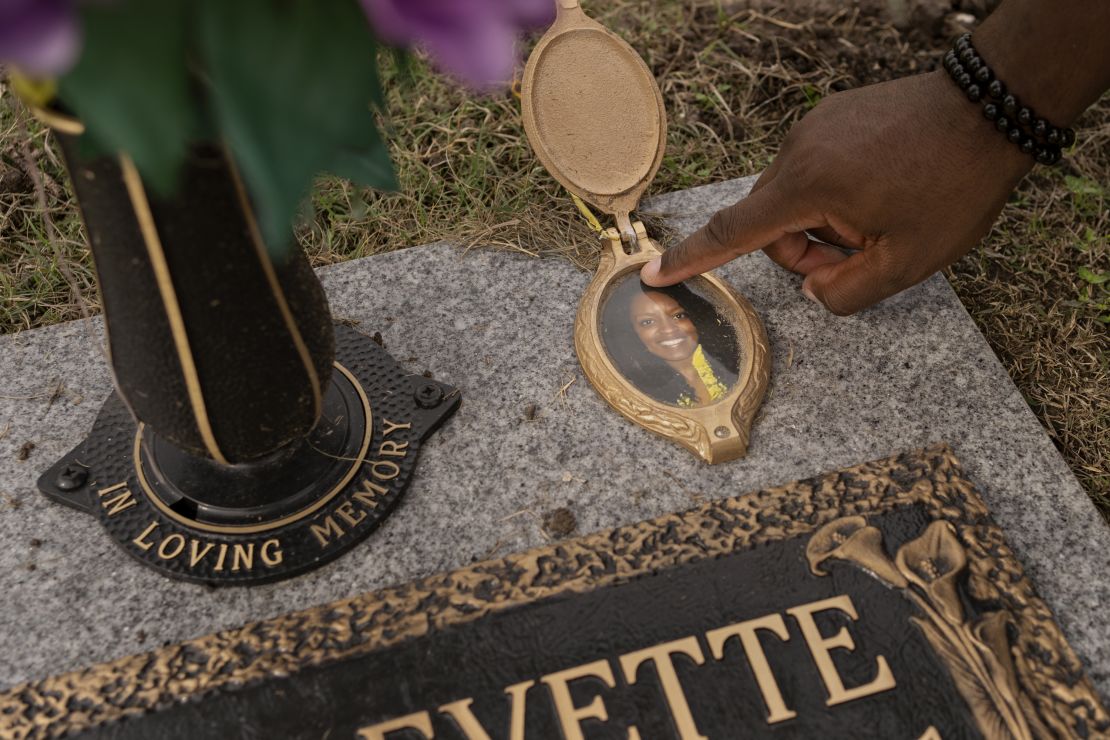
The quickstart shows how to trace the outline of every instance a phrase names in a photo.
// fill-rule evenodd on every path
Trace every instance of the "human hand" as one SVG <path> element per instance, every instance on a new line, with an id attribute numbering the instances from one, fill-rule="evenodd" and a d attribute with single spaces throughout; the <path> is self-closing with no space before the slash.
<path id="1" fill-rule="evenodd" d="M 790 131 L 780 152 L 744 200 L 715 214 L 706 226 L 644 267 L 641 280 L 654 287 L 674 284 L 760 248 L 782 267 L 804 275 L 803 293 L 838 315 L 853 314 L 917 283 L 962 257 L 987 233 L 1014 188 L 1033 163 L 988 122 L 943 70 L 839 93 L 825 99 Z M 860 250 L 850 255 L 809 238 L 807 232 L 832 245 Z"/>

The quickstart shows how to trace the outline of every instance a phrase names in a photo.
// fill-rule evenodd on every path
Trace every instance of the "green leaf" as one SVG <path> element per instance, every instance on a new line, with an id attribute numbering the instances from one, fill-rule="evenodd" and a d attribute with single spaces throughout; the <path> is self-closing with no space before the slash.
<path id="1" fill-rule="evenodd" d="M 1097 273 L 1085 266 L 1080 266 L 1077 271 L 1079 277 L 1089 283 L 1096 285 L 1107 283 L 1110 279 L 1110 273 Z"/>
<path id="2" fill-rule="evenodd" d="M 113 2 L 78 4 L 84 31 L 84 47 L 77 65 L 60 81 L 60 99 L 85 122 L 87 135 L 99 152 L 126 152 L 133 160 L 147 183 L 163 194 L 172 191 L 195 119 L 190 103 L 186 66 L 186 0 L 120 0 Z"/>
<path id="3" fill-rule="evenodd" d="M 376 129 L 370 103 L 381 98 L 376 59 L 377 46 L 358 3 L 348 0 L 288 0 L 279 4 L 268 0 L 199 0 L 199 43 L 211 88 L 215 112 L 254 199 L 265 238 L 275 256 L 283 256 L 291 242 L 290 225 L 302 198 L 309 192 L 314 176 L 329 170 L 373 187 L 394 187 L 387 151 Z"/>
<path id="4" fill-rule="evenodd" d="M 386 146 L 381 140 L 375 127 L 370 125 L 368 132 L 372 141 L 361 150 L 343 150 L 338 153 L 328 168 L 330 172 L 353 181 L 388 190 L 396 190 L 398 186 L 393 165 Z"/>
<path id="5" fill-rule="evenodd" d="M 413 64 L 411 56 L 407 50 L 401 48 L 391 47 L 389 56 L 392 66 L 393 81 L 410 85 L 414 83 L 415 79 L 413 72 Z M 383 102 L 378 105 L 384 107 Z"/>
<path id="6" fill-rule="evenodd" d="M 812 85 L 807 84 L 803 86 L 802 91 L 806 98 L 806 106 L 810 109 L 815 108 L 821 101 L 822 97 L 819 90 Z"/>
<path id="7" fill-rule="evenodd" d="M 1099 183 L 1089 179 L 1070 175 L 1064 177 L 1067 188 L 1075 195 L 1081 195 L 1100 196 L 1103 191 Z"/>

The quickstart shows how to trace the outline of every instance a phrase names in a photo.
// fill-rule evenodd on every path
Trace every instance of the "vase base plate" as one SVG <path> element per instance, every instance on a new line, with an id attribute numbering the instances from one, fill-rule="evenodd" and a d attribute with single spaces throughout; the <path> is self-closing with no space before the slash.
<path id="1" fill-rule="evenodd" d="M 135 421 L 116 392 L 106 400 L 88 437 L 41 476 L 37 485 L 48 498 L 98 518 L 107 531 L 132 557 L 167 576 L 215 585 L 241 585 L 270 582 L 303 573 L 337 558 L 373 532 L 396 506 L 413 475 L 420 445 L 459 407 L 460 397 L 456 388 L 405 370 L 373 339 L 345 325 L 336 325 L 336 364 L 320 423 L 305 440 L 259 464 L 223 466 L 178 450 Z"/>

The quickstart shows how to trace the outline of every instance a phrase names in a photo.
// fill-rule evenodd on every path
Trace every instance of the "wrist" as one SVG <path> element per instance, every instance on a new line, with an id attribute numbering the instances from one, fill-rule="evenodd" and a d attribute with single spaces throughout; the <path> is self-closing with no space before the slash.
<path id="1" fill-rule="evenodd" d="M 1056 127 L 1027 105 L 1008 88 L 979 54 L 970 40 L 970 33 L 958 38 L 953 48 L 944 56 L 943 67 L 971 102 L 981 105 L 983 116 L 1025 154 L 1032 156 L 1041 164 L 1051 165 L 1059 161 L 1062 149 L 1074 144 L 1075 136 L 1073 129 Z"/>
<path id="2" fill-rule="evenodd" d="M 1070 126 L 1082 111 L 1097 99 L 1110 83 L 1110 55 L 1106 54 L 1104 40 L 1110 32 L 1110 3 L 1103 0 L 1075 0 L 1064 10 L 1053 0 L 1007 0 L 972 34 L 972 43 L 995 74 L 1011 92 L 1057 127 Z"/>
<path id="3" fill-rule="evenodd" d="M 951 155 L 956 158 L 955 167 L 987 167 L 1011 189 L 1034 166 L 1034 160 L 1009 141 L 1005 133 L 998 131 L 994 123 L 984 117 L 980 104 L 972 102 L 945 70 L 941 69 L 926 74 L 933 109 L 930 114 L 944 130 L 944 137 L 951 145 Z"/>

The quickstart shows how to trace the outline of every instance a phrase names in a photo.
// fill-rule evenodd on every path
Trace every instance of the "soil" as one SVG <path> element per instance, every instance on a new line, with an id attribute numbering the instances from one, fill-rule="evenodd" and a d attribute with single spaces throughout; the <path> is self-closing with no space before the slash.
<path id="1" fill-rule="evenodd" d="M 575 516 L 569 508 L 559 507 L 543 514 L 542 521 L 542 528 L 547 534 L 556 539 L 562 539 L 571 535 L 577 528 L 577 521 Z"/>

